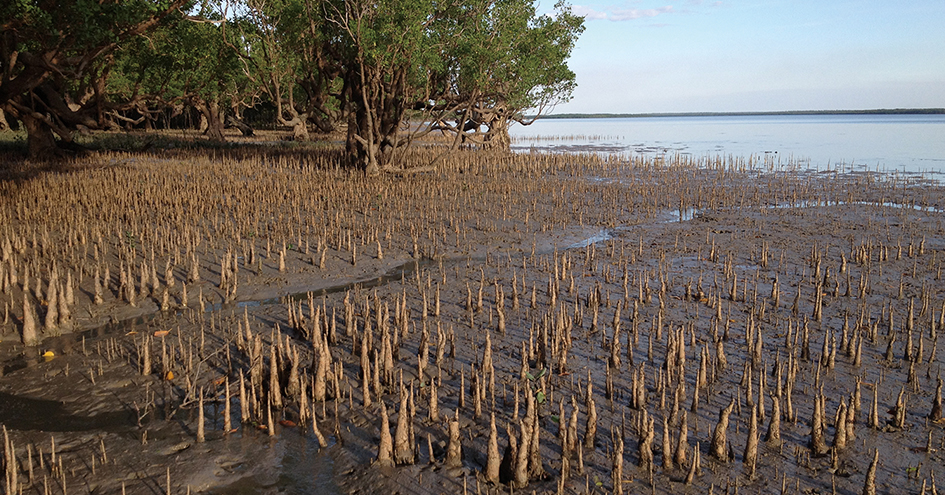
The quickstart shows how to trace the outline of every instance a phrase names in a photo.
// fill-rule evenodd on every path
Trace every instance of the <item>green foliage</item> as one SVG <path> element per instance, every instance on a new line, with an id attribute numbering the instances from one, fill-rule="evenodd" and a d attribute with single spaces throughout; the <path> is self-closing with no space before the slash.
<path id="1" fill-rule="evenodd" d="M 543 377 L 547 374 L 547 369 L 544 368 L 540 370 L 540 371 L 537 375 L 533 375 L 530 371 L 526 373 L 526 377 L 528 380 L 533 382 Z"/>
<path id="2" fill-rule="evenodd" d="M 62 79 L 62 83 L 81 83 L 88 77 L 95 77 L 102 66 L 107 65 L 107 56 L 123 43 L 128 42 L 150 29 L 172 8 L 186 3 L 182 1 L 154 0 L 127 0 L 119 2 L 91 0 L 74 0 L 66 2 L 57 2 L 46 0 L 9 0 L 0 4 L 0 19 L 7 19 L 0 25 L 3 53 L 0 63 L 5 78 L 0 82 L 8 92 L 13 85 L 18 90 L 30 91 L 50 75 Z M 40 74 L 33 83 L 21 88 L 11 82 L 17 76 L 28 70 L 36 71 L 43 64 L 47 74 Z M 0 104 L 19 95 L 0 91 Z M 41 65 L 36 58 L 42 56 L 46 60 Z M 25 56 L 11 57 L 14 52 Z"/>
<path id="3" fill-rule="evenodd" d="M 542 368 L 539 373 L 535 375 L 528 371 L 525 376 L 532 385 L 528 386 L 534 390 L 532 392 L 536 400 L 536 403 L 540 405 L 544 403 L 546 399 L 544 392 L 540 389 L 538 385 L 538 381 L 546 375 L 548 371 L 546 368 Z"/>
<path id="4" fill-rule="evenodd" d="M 236 49 L 242 63 L 245 76 L 275 108 L 276 122 L 282 125 L 293 125 L 299 130 L 309 119 L 324 131 L 331 131 L 334 121 L 340 118 L 340 106 L 337 94 L 342 86 L 340 60 L 345 58 L 339 47 L 339 36 L 334 33 L 325 16 L 326 2 L 319 0 L 246 0 L 240 3 L 233 16 L 232 28 L 226 31 L 226 42 Z"/>
<path id="5" fill-rule="evenodd" d="M 150 35 L 138 37 L 117 53 L 114 77 L 109 78 L 109 92 L 119 98 L 129 99 L 138 94 L 143 94 L 152 99 L 175 100 L 197 95 L 205 100 L 238 101 L 244 96 L 241 91 L 246 85 L 236 52 L 224 42 L 223 32 L 227 27 L 220 14 L 204 6 L 192 18 L 185 18 L 180 12 L 170 16 L 164 24 Z"/>
<path id="6" fill-rule="evenodd" d="M 23 61 L 0 60 L 5 79 L 0 82 L 0 102 L 32 91 L 52 74 L 64 101 L 84 101 L 101 127 L 109 113 L 160 106 L 196 106 L 237 109 L 268 101 L 275 107 L 279 124 L 301 126 L 308 122 L 329 130 L 332 122 L 349 121 L 348 150 L 360 165 L 388 163 L 394 150 L 410 142 L 401 137 L 406 116 L 425 118 L 429 124 L 467 120 L 501 130 L 529 110 L 539 114 L 556 103 L 569 100 L 575 86 L 575 75 L 566 65 L 584 22 L 561 0 L 550 15 L 537 15 L 535 0 L 126 0 L 120 2 L 93 0 L 8 0 L 0 5 L 3 50 L 49 55 L 62 62 L 52 70 L 41 69 L 24 90 L 13 90 L 10 81 L 29 69 Z M 89 124 L 89 120 L 64 119 L 65 125 Z"/>
<path id="7" fill-rule="evenodd" d="M 106 125 L 106 114 L 116 108 L 109 101 L 104 82 L 111 71 L 115 50 L 152 30 L 170 13 L 187 4 L 187 0 L 136 0 L 116 1 L 76 0 L 61 2 L 46 0 L 8 0 L 0 5 L 0 107 L 12 117 L 24 122 L 29 130 L 28 139 L 30 153 L 37 156 L 56 155 L 50 148 L 57 146 L 51 134 L 57 133 L 63 142 L 72 142 L 72 130 L 78 127 L 100 128 Z"/>
<path id="8" fill-rule="evenodd" d="M 537 16 L 533 2 L 527 0 L 480 1 L 471 3 L 465 2 L 455 7 L 455 13 L 438 24 L 434 35 L 441 50 L 441 58 L 450 62 L 437 68 L 442 72 L 433 79 L 443 85 L 434 91 L 444 98 L 463 98 L 478 92 L 482 100 L 493 103 L 501 101 L 519 112 L 569 99 L 575 86 L 575 77 L 566 64 L 578 35 L 583 31 L 583 18 L 572 15 L 569 5 L 562 2 L 557 4 L 553 15 Z"/>
<path id="9" fill-rule="evenodd" d="M 129 0 L 118 2 L 104 2 L 96 0 L 74 0 L 65 2 L 13 0 L 0 7 L 0 18 L 9 19 L 17 34 L 23 49 L 37 51 L 53 50 L 72 55 L 84 53 L 87 49 L 121 41 L 121 33 L 129 28 L 162 12 L 174 3 L 169 1 Z"/>

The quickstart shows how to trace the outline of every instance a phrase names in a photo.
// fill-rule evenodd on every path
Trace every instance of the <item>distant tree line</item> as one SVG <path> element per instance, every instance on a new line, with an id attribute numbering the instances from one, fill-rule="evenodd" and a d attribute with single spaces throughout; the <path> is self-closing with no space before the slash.
<path id="1" fill-rule="evenodd" d="M 561 0 L 550 14 L 539 15 L 533 0 L 70 0 L 8 0 L 0 5 L 0 107 L 7 123 L 26 127 L 29 153 L 34 157 L 48 157 L 74 147 L 75 131 L 130 128 L 148 129 L 200 125 L 210 140 L 224 140 L 223 128 L 230 124 L 249 134 L 246 115 L 292 129 L 295 139 L 308 139 L 310 131 L 346 130 L 346 153 L 352 164 L 372 172 L 391 166 L 397 150 L 431 131 L 447 133 L 454 148 L 463 142 L 493 149 L 509 146 L 508 126 L 514 121 L 526 123 L 572 95 L 576 75 L 566 65 L 584 22 Z"/>

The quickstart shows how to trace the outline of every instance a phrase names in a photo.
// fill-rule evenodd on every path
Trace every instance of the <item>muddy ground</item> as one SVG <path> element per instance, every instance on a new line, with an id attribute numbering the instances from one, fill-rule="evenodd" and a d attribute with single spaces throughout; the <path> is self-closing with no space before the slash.
<path id="1" fill-rule="evenodd" d="M 526 414 L 525 393 L 534 397 L 540 445 L 525 492 L 612 493 L 616 437 L 624 438 L 622 488 L 628 493 L 862 493 L 877 449 L 876 493 L 919 493 L 941 479 L 945 434 L 932 409 L 941 368 L 937 341 L 945 316 L 945 285 L 941 278 L 945 246 L 942 187 L 920 178 L 770 169 L 752 162 L 616 162 L 593 157 L 462 158 L 422 177 L 364 178 L 294 162 L 232 158 L 226 171 L 207 164 L 196 172 L 175 168 L 180 156 L 130 161 L 112 160 L 64 174 L 7 186 L 3 299 L 7 311 L 0 346 L 0 422 L 6 430 L 5 489 L 34 493 L 507 493 L 511 486 L 485 480 L 491 414 L 495 416 L 500 457 Z M 52 265 L 75 276 L 72 328 L 47 328 L 38 346 L 20 344 L 25 296 L 43 327 Z M 84 227 L 69 226 L 70 215 L 28 214 L 32 207 L 110 207 L 83 197 L 112 174 L 142 195 L 129 214 L 104 216 Z M 401 393 L 414 394 L 408 459 L 393 467 L 378 463 L 382 400 L 394 435 L 401 417 Z M 562 480 L 560 413 L 572 414 L 577 404 L 577 449 L 569 455 L 570 476 Z M 320 340 L 327 340 L 331 361 L 325 401 L 311 398 Z M 709 449 L 720 411 L 734 400 L 723 460 Z M 655 423 L 652 468 L 640 467 L 640 419 L 644 413 Z M 763 403 L 755 471 L 745 457 L 752 406 Z M 592 382 L 598 420 L 595 445 L 585 448 L 588 377 Z M 448 422 L 460 421 L 461 467 L 447 467 Z M 663 450 L 664 424 L 674 453 L 685 412 L 684 464 L 667 465 Z M 811 448 L 812 414 L 818 394 L 824 395 L 823 448 Z M 840 408 L 854 407 L 852 437 L 834 447 Z M 765 442 L 780 377 L 781 442 Z M 101 304 L 94 303 L 94 271 L 109 266 L 112 274 Z M 117 275 L 130 260 L 137 293 L 131 306 Z M 364 407 L 361 348 L 369 364 L 371 406 Z M 248 193 L 227 186 L 246 182 L 248 175 L 270 184 Z M 438 420 L 430 420 L 430 382 L 436 383 Z M 495 387 L 483 369 L 488 336 Z M 157 265 L 156 285 L 148 274 L 140 284 L 139 266 Z M 218 221 L 252 215 L 252 229 Z M 223 431 L 227 383 L 230 391 L 230 431 Z M 241 422 L 240 376 L 250 408 Z M 686 484 L 696 448 L 702 463 Z M 204 405 L 204 440 L 198 430 L 200 397 Z M 319 447 L 309 411 L 328 445 Z M 634 376 L 642 377 L 642 397 L 633 396 Z M 63 199 L 35 196 L 66 189 Z M 23 265 L 31 275 L 24 297 Z M 8 282 L 14 264 L 21 280 Z M 167 217 L 149 224 L 155 210 Z M 226 256 L 239 270 L 223 267 Z"/>

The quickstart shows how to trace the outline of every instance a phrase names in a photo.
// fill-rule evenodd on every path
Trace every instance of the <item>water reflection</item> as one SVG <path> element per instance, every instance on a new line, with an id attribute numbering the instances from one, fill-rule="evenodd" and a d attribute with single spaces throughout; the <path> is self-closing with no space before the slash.
<path id="1" fill-rule="evenodd" d="M 752 116 L 656 117 L 600 119 L 541 119 L 529 126 L 513 126 L 510 131 L 513 138 L 513 148 L 519 152 L 538 151 L 565 153 L 588 152 L 651 156 L 680 154 L 697 158 L 722 156 L 755 157 L 776 165 L 799 165 L 814 169 L 865 170 L 896 170 L 936 175 L 945 172 L 945 115 L 756 115 Z"/>

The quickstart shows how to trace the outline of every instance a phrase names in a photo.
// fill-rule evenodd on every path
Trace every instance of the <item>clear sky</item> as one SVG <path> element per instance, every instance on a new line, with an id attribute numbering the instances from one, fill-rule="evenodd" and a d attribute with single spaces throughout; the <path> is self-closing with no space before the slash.
<path id="1" fill-rule="evenodd" d="M 575 14 L 585 15 L 585 29 L 568 65 L 577 75 L 578 87 L 570 103 L 558 105 L 553 113 L 589 113 L 708 112 L 945 107 L 945 0 L 780 1 L 750 0 L 570 0 Z M 541 7 L 550 10 L 552 1 L 542 0 Z"/>

